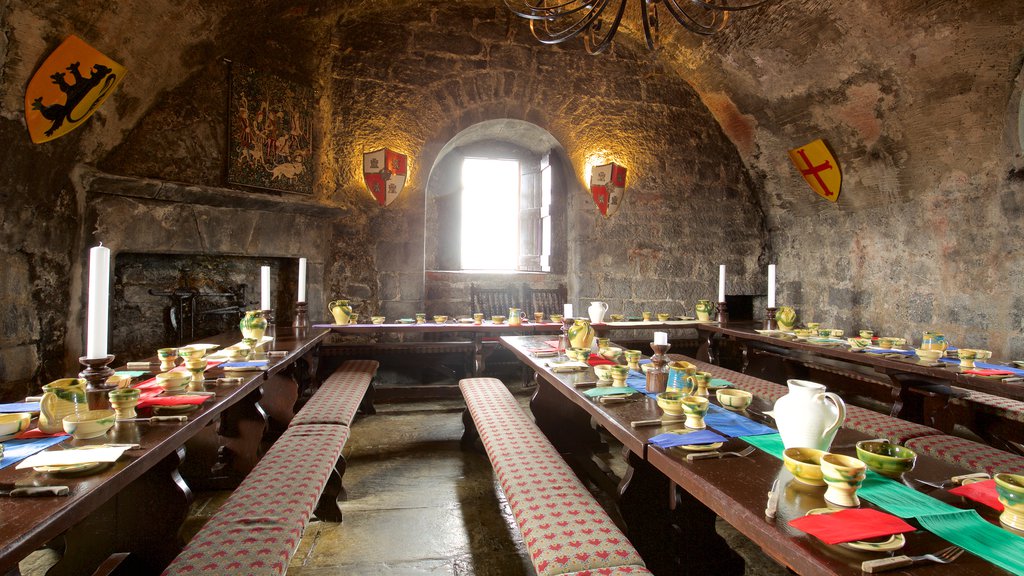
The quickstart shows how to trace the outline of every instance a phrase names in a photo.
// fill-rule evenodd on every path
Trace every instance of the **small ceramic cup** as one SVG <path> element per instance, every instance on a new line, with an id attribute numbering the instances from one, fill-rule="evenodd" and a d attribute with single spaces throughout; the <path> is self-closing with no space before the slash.
<path id="1" fill-rule="evenodd" d="M 820 463 L 823 478 L 828 488 L 824 495 L 825 500 L 838 506 L 847 507 L 855 507 L 861 504 L 856 494 L 866 475 L 866 466 L 864 462 L 856 458 L 837 454 L 830 453 L 822 455 Z"/>
<path id="2" fill-rule="evenodd" d="M 446 315 L 434 315 L 433 318 L 434 323 L 439 324 L 445 324 L 448 320 L 448 316 Z"/>
<path id="3" fill-rule="evenodd" d="M 597 341 L 598 349 L 607 348 L 610 344 L 610 339 L 608 338 L 597 338 Z"/>
<path id="4" fill-rule="evenodd" d="M 122 419 L 135 418 L 137 415 L 135 408 L 139 404 L 140 390 L 133 388 L 128 388 L 124 389 L 116 389 L 108 392 L 108 398 L 111 406 L 115 411 L 117 419 Z"/>
<path id="5" fill-rule="evenodd" d="M 416 322 L 417 324 L 421 324 L 426 323 L 426 314 L 424 313 L 416 313 L 415 316 Z"/>
<path id="6" fill-rule="evenodd" d="M 886 337 L 881 337 L 877 339 L 876 343 L 879 348 L 886 349 L 892 349 L 894 343 L 892 338 Z"/>
<path id="7" fill-rule="evenodd" d="M 534 323 L 535 323 L 539 324 L 544 322 L 544 313 L 542 312 L 534 312 Z"/>
<path id="8" fill-rule="evenodd" d="M 615 322 L 619 322 L 624 321 L 625 317 L 621 314 L 611 314 L 609 317 L 611 321 Z"/>
<path id="9" fill-rule="evenodd" d="M 870 339 L 874 336 L 874 332 L 871 330 L 860 330 L 859 333 L 859 337 L 862 338 Z"/>
<path id="10" fill-rule="evenodd" d="M 472 318 L 473 316 L 473 324 L 478 325 L 482 325 L 483 321 L 484 315 L 483 313 L 473 313 Z"/>
<path id="11" fill-rule="evenodd" d="M 178 356 L 178 350 L 175 348 L 163 348 L 156 350 L 161 363 L 159 368 L 163 371 L 169 371 L 175 367 Z"/>
<path id="12" fill-rule="evenodd" d="M 831 338 L 839 338 L 843 337 L 845 333 L 844 330 L 838 329 L 831 329 L 830 334 Z"/>
<path id="13" fill-rule="evenodd" d="M 385 323 L 387 317 L 383 316 L 372 316 L 371 318 L 371 322 L 376 325 L 380 325 Z"/>
<path id="14" fill-rule="evenodd" d="M 668 321 L 670 318 L 670 314 L 664 313 L 659 313 L 658 312 L 657 317 L 659 321 L 664 322 Z"/>
<path id="15" fill-rule="evenodd" d="M 710 372 L 702 371 L 696 371 L 685 378 L 691 381 L 693 387 L 690 393 L 695 396 L 707 398 L 709 394 L 708 392 L 708 388 L 713 376 Z"/>
<path id="16" fill-rule="evenodd" d="M 650 321 L 652 317 L 652 313 L 649 311 L 643 311 L 642 313 L 642 317 L 643 321 Z"/>
<path id="17" fill-rule="evenodd" d="M 957 350 L 958 357 L 960 360 L 960 366 L 963 368 L 974 368 L 977 355 L 976 350 L 963 348 Z"/>
<path id="18" fill-rule="evenodd" d="M 695 396 L 685 396 L 680 400 L 683 412 L 686 416 L 684 427 L 692 429 L 703 429 L 707 427 L 703 419 L 709 408 L 709 400 L 705 397 Z"/>
<path id="19" fill-rule="evenodd" d="M 827 338 L 831 337 L 832 333 L 832 329 L 818 329 L 817 331 L 817 335 L 822 338 Z"/>
<path id="20" fill-rule="evenodd" d="M 1000 522 L 1011 529 L 1024 532 L 1024 475 L 1000 473 L 994 476 L 998 499 L 1004 505 L 1004 510 L 999 518 Z"/>
<path id="21" fill-rule="evenodd" d="M 612 387 L 627 387 L 626 380 L 629 373 L 629 368 L 621 365 L 612 365 L 609 370 L 612 380 Z"/>
<path id="22" fill-rule="evenodd" d="M 506 317 L 502 315 L 496 315 L 492 316 L 492 323 L 497 325 L 504 324 L 506 319 Z"/>
<path id="23" fill-rule="evenodd" d="M 553 314 L 549 317 L 553 323 L 559 323 L 559 324 L 563 322 L 563 315 L 557 314 Z"/>
<path id="24" fill-rule="evenodd" d="M 639 361 L 643 353 L 639 350 L 625 350 L 624 353 L 625 358 L 628 365 L 629 369 L 639 371 L 640 367 Z"/>
<path id="25" fill-rule="evenodd" d="M 810 330 L 818 330 L 820 327 L 820 323 L 816 322 L 809 322 L 805 323 L 806 328 Z"/>

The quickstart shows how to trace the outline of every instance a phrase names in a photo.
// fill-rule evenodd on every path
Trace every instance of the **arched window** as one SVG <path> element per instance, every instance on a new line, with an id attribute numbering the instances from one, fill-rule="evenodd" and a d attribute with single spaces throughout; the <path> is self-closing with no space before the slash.
<path id="1" fill-rule="evenodd" d="M 426 262 L 428 270 L 526 272 L 564 272 L 566 259 L 565 238 L 566 179 L 564 153 L 549 134 L 535 125 L 518 121 L 492 121 L 525 125 L 508 137 L 510 131 L 498 131 L 507 138 L 494 138 L 495 132 L 479 124 L 461 133 L 446 146 L 435 163 L 428 181 L 426 213 Z"/>

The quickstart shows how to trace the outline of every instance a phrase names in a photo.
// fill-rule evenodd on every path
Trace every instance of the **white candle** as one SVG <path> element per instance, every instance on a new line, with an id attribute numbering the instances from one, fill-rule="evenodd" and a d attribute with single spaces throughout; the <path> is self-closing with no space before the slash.
<path id="1" fill-rule="evenodd" d="M 299 258 L 298 279 L 298 293 L 297 302 L 306 302 L 306 268 L 307 262 L 306 258 Z"/>
<path id="2" fill-rule="evenodd" d="M 87 335 L 86 358 L 91 359 L 105 358 L 107 354 L 108 320 L 109 280 L 110 250 L 101 245 L 90 249 L 90 263 L 87 324 Z"/>
<path id="3" fill-rule="evenodd" d="M 267 310 L 271 309 L 270 284 L 270 266 L 261 266 L 261 310 Z"/>
<path id="4" fill-rule="evenodd" d="M 767 301 L 768 299 L 767 307 L 772 308 L 776 308 L 776 266 L 773 264 L 768 264 L 768 288 Z"/>
<path id="5" fill-rule="evenodd" d="M 718 302 L 725 302 L 725 272 L 726 268 L 724 264 L 720 265 L 719 284 L 718 298 Z"/>
<path id="6" fill-rule="evenodd" d="M 668 345 L 668 336 L 667 332 L 654 332 L 654 344 L 659 345 Z"/>
<path id="7" fill-rule="evenodd" d="M 566 318 L 573 318 L 573 306 L 569 303 L 565 303 L 563 309 L 563 316 Z"/>

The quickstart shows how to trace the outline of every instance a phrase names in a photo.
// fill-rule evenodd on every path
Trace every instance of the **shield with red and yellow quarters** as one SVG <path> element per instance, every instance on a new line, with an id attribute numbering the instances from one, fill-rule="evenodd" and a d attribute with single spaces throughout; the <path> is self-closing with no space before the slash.
<path id="1" fill-rule="evenodd" d="M 842 177 L 838 163 L 823 140 L 819 139 L 804 146 L 788 151 L 791 160 L 815 193 L 832 202 L 837 202 L 840 192 Z"/>
<path id="2" fill-rule="evenodd" d="M 47 57 L 28 84 L 25 95 L 26 124 L 33 142 L 40 143 L 55 139 L 75 129 L 84 123 L 112 92 L 125 74 L 125 68 L 75 36 L 70 36 Z"/>
<path id="3" fill-rule="evenodd" d="M 398 153 L 386 148 L 363 154 L 363 161 L 364 181 L 368 189 L 381 206 L 388 206 L 397 198 L 403 189 L 408 175 L 408 163 L 406 155 Z"/>
<path id="4" fill-rule="evenodd" d="M 609 217 L 617 211 L 623 200 L 626 175 L 626 168 L 613 163 L 592 167 L 590 186 L 593 198 L 603 216 Z"/>

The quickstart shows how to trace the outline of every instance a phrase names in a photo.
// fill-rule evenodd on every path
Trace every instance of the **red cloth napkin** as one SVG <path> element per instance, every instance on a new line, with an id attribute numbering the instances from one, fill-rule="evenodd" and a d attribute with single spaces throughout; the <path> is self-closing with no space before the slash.
<path id="1" fill-rule="evenodd" d="M 588 363 L 590 366 L 605 365 L 612 365 L 617 364 L 617 362 L 611 361 L 599 355 L 591 354 L 588 359 Z"/>
<path id="2" fill-rule="evenodd" d="M 949 493 L 967 498 L 983 504 L 1001 512 L 1004 510 L 1004 506 L 998 499 L 995 480 L 991 479 L 983 481 L 967 484 L 948 490 Z"/>
<path id="3" fill-rule="evenodd" d="M 15 439 L 34 439 L 47 438 L 61 436 L 66 436 L 69 435 L 63 432 L 52 433 L 52 434 L 43 432 L 37 428 L 33 428 L 22 432 L 15 436 Z"/>
<path id="4" fill-rule="evenodd" d="M 155 406 L 197 405 L 203 404 L 209 397 L 207 396 L 183 395 L 164 396 L 155 395 L 141 397 L 137 406 L 140 409 Z"/>
<path id="5" fill-rule="evenodd" d="M 548 346 L 557 350 L 559 342 L 558 340 L 553 340 L 551 341 L 544 341 L 544 344 Z"/>
<path id="6" fill-rule="evenodd" d="M 915 531 L 914 527 L 897 517 L 874 509 L 848 509 L 833 513 L 810 515 L 797 518 L 790 521 L 790 525 L 814 536 L 827 544 L 835 544 L 876 538 L 901 533 Z"/>
<path id="7" fill-rule="evenodd" d="M 964 373 L 985 376 L 989 376 L 1004 375 L 1011 376 L 1015 374 L 1009 371 L 997 369 L 984 369 L 977 368 L 973 369 L 964 371 Z"/>

